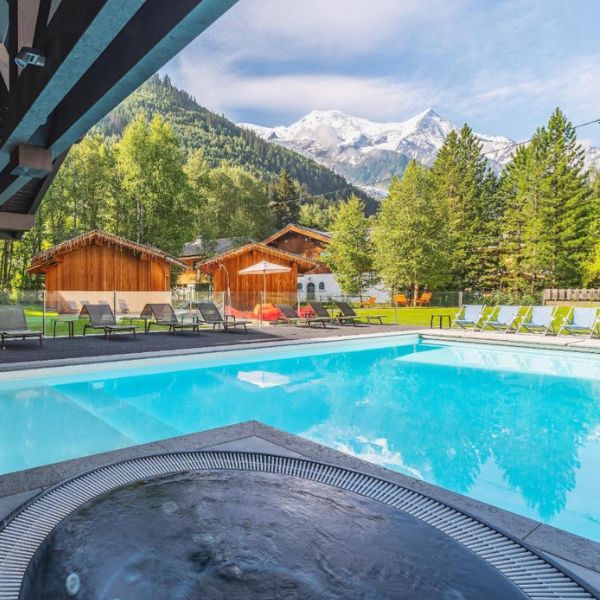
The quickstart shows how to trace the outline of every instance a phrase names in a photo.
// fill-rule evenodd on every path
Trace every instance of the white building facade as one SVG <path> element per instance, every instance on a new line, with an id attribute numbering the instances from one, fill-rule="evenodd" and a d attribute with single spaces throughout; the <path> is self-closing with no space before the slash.
<path id="1" fill-rule="evenodd" d="M 330 273 L 318 273 L 314 274 L 299 275 L 298 280 L 298 293 L 300 301 L 312 300 L 321 301 L 325 301 L 331 298 L 339 299 L 344 296 L 334 274 Z M 382 286 L 374 286 L 364 291 L 362 298 L 375 297 L 377 303 L 384 303 L 389 301 L 391 293 Z"/>

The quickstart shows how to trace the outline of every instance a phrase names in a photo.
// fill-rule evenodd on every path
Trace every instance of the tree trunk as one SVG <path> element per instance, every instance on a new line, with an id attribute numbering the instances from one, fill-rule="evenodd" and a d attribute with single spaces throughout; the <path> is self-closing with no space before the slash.
<path id="1" fill-rule="evenodd" d="M 417 300 L 419 296 L 419 291 L 420 287 L 418 283 L 416 283 L 414 284 L 413 293 L 413 306 L 417 306 Z"/>

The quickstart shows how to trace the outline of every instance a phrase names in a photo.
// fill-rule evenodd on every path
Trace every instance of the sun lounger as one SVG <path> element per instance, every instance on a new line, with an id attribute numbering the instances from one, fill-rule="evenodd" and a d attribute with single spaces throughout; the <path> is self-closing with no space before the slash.
<path id="1" fill-rule="evenodd" d="M 488 319 L 483 322 L 480 330 L 482 331 L 487 327 L 496 330 L 501 330 L 507 332 L 516 330 L 516 324 L 521 307 L 519 306 L 501 305 L 494 308 Z"/>
<path id="2" fill-rule="evenodd" d="M 555 334 L 554 322 L 556 310 L 556 307 L 546 306 L 531 306 L 528 309 L 516 332 L 526 331 L 531 333 L 540 332 L 546 335 L 551 332 L 551 333 Z"/>
<path id="3" fill-rule="evenodd" d="M 481 324 L 483 317 L 483 313 L 485 309 L 485 305 L 463 305 L 459 310 L 452 325 L 452 329 L 459 327 L 465 329 L 472 327 L 476 330 Z"/>
<path id="4" fill-rule="evenodd" d="M 570 309 L 566 317 L 564 318 L 558 333 L 560 335 L 564 331 L 570 334 L 587 334 L 590 338 L 598 333 L 599 318 L 598 317 L 598 309 L 589 307 L 575 307 Z"/>
<path id="5" fill-rule="evenodd" d="M 194 305 L 198 312 L 200 321 L 213 326 L 213 329 L 217 329 L 222 328 L 225 332 L 232 328 L 242 327 L 247 334 L 247 325 L 250 321 L 238 319 L 233 315 L 227 315 L 224 319 L 215 304 L 211 302 L 205 302 L 203 303 L 196 303 Z"/>
<path id="6" fill-rule="evenodd" d="M 83 335 L 85 335 L 88 329 L 99 329 L 104 331 L 105 338 L 117 332 L 132 333 L 135 338 L 137 326 L 131 325 L 123 325 L 116 322 L 114 315 L 109 305 L 105 304 L 85 304 L 80 313 L 80 318 L 88 316 L 89 322 L 84 324 Z"/>
<path id="7" fill-rule="evenodd" d="M 368 324 L 372 324 L 372 321 L 377 321 L 381 324 L 383 324 L 383 315 L 370 315 L 358 316 L 348 302 L 339 301 L 335 301 L 336 305 L 341 312 L 342 313 L 333 318 L 341 324 L 348 321 L 349 321 L 354 325 L 365 321 L 361 321 L 362 318 L 366 319 Z"/>
<path id="8" fill-rule="evenodd" d="M 38 331 L 34 331 L 28 328 L 24 310 L 21 306 L 15 305 L 0 306 L 0 332 L 2 349 L 5 349 L 5 339 L 15 338 L 24 340 L 28 338 L 38 337 L 40 346 L 43 342 L 43 333 Z"/>
<path id="9" fill-rule="evenodd" d="M 301 316 L 296 312 L 292 306 L 285 304 L 275 304 L 276 308 L 280 311 L 280 315 L 273 323 L 274 325 L 283 324 L 289 324 L 298 326 L 302 325 L 306 325 L 310 327 L 313 323 L 320 324 L 325 327 L 328 322 L 332 322 L 329 316 L 325 319 L 317 317 L 307 316 Z"/>
<path id="10" fill-rule="evenodd" d="M 323 323 L 323 327 L 328 323 L 332 323 L 335 319 L 330 315 L 328 311 L 322 303 L 316 302 L 309 302 L 308 305 L 314 313 L 316 318 L 320 319 Z"/>
<path id="11" fill-rule="evenodd" d="M 121 314 L 129 314 L 130 310 L 127 303 L 124 299 L 119 299 L 117 300 L 118 306 L 118 312 Z"/>
<path id="12" fill-rule="evenodd" d="M 152 325 L 159 326 L 168 327 L 170 333 L 176 333 L 181 330 L 186 329 L 190 329 L 199 334 L 199 326 L 197 321 L 185 323 L 178 319 L 171 305 L 167 303 L 150 303 L 145 305 L 140 314 L 140 318 L 146 322 L 146 332 L 150 331 Z"/>
<path id="13" fill-rule="evenodd" d="M 415 301 L 415 305 L 418 306 L 429 306 L 431 303 L 432 296 L 432 292 L 423 292 L 420 297 L 418 297 Z"/>
<path id="14" fill-rule="evenodd" d="M 398 305 L 403 306 L 408 306 L 408 300 L 405 294 L 401 293 L 400 293 L 393 295 L 393 302 Z"/>
<path id="15" fill-rule="evenodd" d="M 64 313 L 67 314 L 75 314 L 79 312 L 78 305 L 77 307 L 77 302 L 73 300 L 69 300 L 71 301 L 67 301 L 66 300 Z"/>

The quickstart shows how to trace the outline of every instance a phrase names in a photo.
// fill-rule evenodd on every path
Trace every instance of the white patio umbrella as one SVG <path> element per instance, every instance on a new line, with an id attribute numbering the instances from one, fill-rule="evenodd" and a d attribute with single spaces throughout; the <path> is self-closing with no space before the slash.
<path id="1" fill-rule="evenodd" d="M 243 269 L 238 272 L 241 275 L 263 275 L 263 296 L 260 305 L 261 306 L 260 313 L 260 321 L 262 325 L 263 304 L 266 298 L 266 276 L 270 274 L 277 274 L 290 272 L 291 268 L 286 266 L 263 260 L 249 267 Z"/>

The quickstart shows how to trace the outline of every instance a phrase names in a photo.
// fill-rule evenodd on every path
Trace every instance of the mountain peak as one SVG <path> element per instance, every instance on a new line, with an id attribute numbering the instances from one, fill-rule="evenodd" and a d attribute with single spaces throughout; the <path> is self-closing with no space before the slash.
<path id="1" fill-rule="evenodd" d="M 432 108 L 430 107 L 418 114 L 413 118 L 420 120 L 421 120 L 429 118 L 443 118 Z"/>

